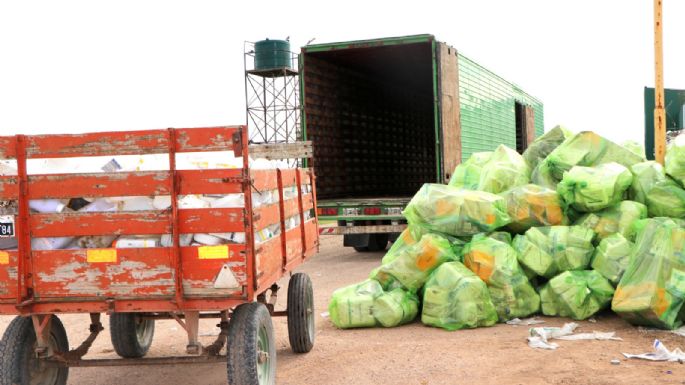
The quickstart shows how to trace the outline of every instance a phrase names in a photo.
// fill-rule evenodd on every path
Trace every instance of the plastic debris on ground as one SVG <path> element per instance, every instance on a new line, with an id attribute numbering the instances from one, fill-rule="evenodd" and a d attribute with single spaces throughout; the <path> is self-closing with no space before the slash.
<path id="1" fill-rule="evenodd" d="M 511 219 L 511 223 L 507 226 L 512 231 L 518 233 L 524 232 L 530 228 L 536 226 L 543 226 L 560 225 L 564 224 L 566 218 L 564 214 L 565 209 L 565 205 L 558 193 L 554 190 L 532 184 L 528 184 L 522 186 L 516 187 L 502 194 L 506 201 L 508 213 Z"/>
<path id="2" fill-rule="evenodd" d="M 685 187 L 685 134 L 679 134 L 672 142 L 668 144 L 665 160 L 665 170 L 668 175 L 678 182 L 681 186 Z"/>
<path id="3" fill-rule="evenodd" d="M 540 298 L 538 294 L 533 288 L 517 260 L 517 252 L 508 244 L 479 234 L 469 243 L 464 247 L 464 264 L 486 283 L 500 320 L 504 321 L 514 318 L 525 317 L 538 312 L 540 308 Z"/>
<path id="4" fill-rule="evenodd" d="M 380 326 L 391 327 L 413 321 L 417 315 L 419 301 L 417 295 L 398 288 L 385 292 L 377 281 L 373 280 L 366 281 L 336 290 L 333 294 L 328 309 L 330 318 L 334 325 L 340 328 L 356 328 Z"/>
<path id="5" fill-rule="evenodd" d="M 548 227 L 534 227 L 528 230 L 525 234 L 516 236 L 511 244 L 518 254 L 518 259 L 522 266 L 540 276 L 550 278 L 561 272 L 569 270 L 583 270 L 589 265 L 594 249 L 592 243 L 594 236 L 594 232 L 587 228 L 579 226 L 552 226 Z"/>
<path id="6" fill-rule="evenodd" d="M 483 191 L 493 193 L 500 193 L 514 187 L 528 183 L 530 179 L 531 170 L 528 164 L 520 154 L 504 145 L 501 145 L 492 152 L 482 152 L 473 154 L 466 162 L 460 164 L 456 167 L 450 180 L 449 185 L 455 187 Z"/>
<path id="7" fill-rule="evenodd" d="M 563 178 L 559 184 L 557 190 L 563 199 L 574 208 L 582 212 L 595 212 L 617 204 L 623 199 L 624 192 L 630 187 L 633 177 L 630 171 L 625 167 L 617 163 L 612 162 L 593 167 L 574 166 L 570 171 L 564 173 Z"/>
<path id="8" fill-rule="evenodd" d="M 516 318 L 506 321 L 506 324 L 516 326 L 525 325 L 525 326 L 538 324 L 545 323 L 545 321 L 541 320 L 536 317 L 531 317 L 533 318 L 522 319 Z"/>
<path id="9" fill-rule="evenodd" d="M 549 340 L 572 334 L 579 324 L 573 322 L 564 324 L 563 327 L 537 327 L 529 329 L 528 344 L 531 348 L 537 348 L 553 350 L 558 349 L 558 344 L 549 341 Z"/>
<path id="10" fill-rule="evenodd" d="M 614 289 L 606 278 L 593 269 L 583 271 L 566 271 L 551 279 L 540 291 L 542 313 L 549 316 L 563 316 L 572 318 L 576 320 L 585 320 L 607 306 L 611 301 Z"/>
<path id="11" fill-rule="evenodd" d="M 423 290 L 423 305 L 421 320 L 423 324 L 443 328 L 447 330 L 454 330 L 494 325 L 498 319 L 497 313 L 493 304 L 487 287 L 481 279 L 459 262 L 445 262 L 432 273 Z"/>
<path id="12" fill-rule="evenodd" d="M 632 324 L 658 327 L 668 329 L 673 329 L 681 325 L 678 316 L 685 299 L 685 229 L 670 219 L 646 219 L 636 223 L 636 239 L 630 262 L 617 287 L 612 304 L 612 310 Z"/>
<path id="13" fill-rule="evenodd" d="M 637 202 L 625 200 L 613 206 L 597 212 L 591 213 L 587 213 L 575 221 L 574 225 L 583 226 L 591 229 L 597 234 L 597 242 L 613 234 L 617 233 L 627 237 L 630 235 L 632 224 L 638 220 L 647 218 L 648 213 L 647 208 L 644 204 Z"/>
<path id="14" fill-rule="evenodd" d="M 634 244 L 619 233 L 615 233 L 603 239 L 595 250 L 591 264 L 592 268 L 610 281 L 613 285 L 617 285 L 630 262 L 631 255 Z"/>
<path id="15" fill-rule="evenodd" d="M 389 262 L 383 264 L 371 273 L 370 277 L 381 283 L 382 287 L 387 290 L 396 287 L 400 287 L 415 292 L 423 286 L 432 271 L 440 265 L 445 262 L 457 260 L 457 256 L 453 252 L 450 242 L 445 238 L 439 235 L 433 234 L 424 234 L 416 244 L 407 246 L 397 253 L 397 256 Z"/>
<path id="16" fill-rule="evenodd" d="M 509 223 L 511 219 L 508 215 L 504 198 L 487 192 L 466 190 L 439 184 L 424 184 L 402 212 L 409 224 L 420 225 L 430 230 L 455 236 L 470 236 L 482 232 L 488 232 L 493 231 Z"/>
<path id="17" fill-rule="evenodd" d="M 673 350 L 669 350 L 659 339 L 655 339 L 653 345 L 653 352 L 640 354 L 636 354 L 622 353 L 626 358 L 634 358 L 647 360 L 654 361 L 661 361 L 678 362 L 683 363 L 685 360 L 685 353 L 679 347 Z"/>

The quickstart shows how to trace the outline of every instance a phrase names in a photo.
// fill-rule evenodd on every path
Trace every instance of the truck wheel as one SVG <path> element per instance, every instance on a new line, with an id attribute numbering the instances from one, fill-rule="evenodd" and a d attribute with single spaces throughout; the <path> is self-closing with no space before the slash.
<path id="1" fill-rule="evenodd" d="M 368 252 L 369 250 L 369 248 L 367 247 L 361 247 L 355 246 L 353 247 L 356 252 Z"/>
<path id="2" fill-rule="evenodd" d="M 42 363 L 35 355 L 36 339 L 35 330 L 30 317 L 16 317 L 7 328 L 0 342 L 0 385 L 30 385 L 34 384 L 47 385 L 66 385 L 68 376 L 68 367 L 49 367 Z M 69 346 L 65 329 L 59 318 L 52 314 L 49 343 L 51 351 L 68 352 Z"/>
<path id="3" fill-rule="evenodd" d="M 276 363 L 276 353 L 273 326 L 269 312 L 262 303 L 253 302 L 240 305 L 234 311 L 229 323 L 227 357 L 227 372 L 229 385 L 275 385 Z"/>
<path id="4" fill-rule="evenodd" d="M 288 287 L 287 308 L 288 336 L 292 350 L 296 353 L 306 353 L 312 350 L 315 338 L 315 320 L 312 282 L 309 276 L 303 273 L 296 273 L 290 278 Z"/>
<path id="5" fill-rule="evenodd" d="M 155 327 L 155 321 L 142 319 L 140 314 L 132 313 L 113 313 L 110 317 L 110 334 L 113 347 L 117 354 L 124 358 L 140 358 L 146 355 L 152 343 Z"/>
<path id="6" fill-rule="evenodd" d="M 374 252 L 383 251 L 386 249 L 388 242 L 388 234 L 371 234 L 369 237 L 369 241 L 368 252 Z"/>

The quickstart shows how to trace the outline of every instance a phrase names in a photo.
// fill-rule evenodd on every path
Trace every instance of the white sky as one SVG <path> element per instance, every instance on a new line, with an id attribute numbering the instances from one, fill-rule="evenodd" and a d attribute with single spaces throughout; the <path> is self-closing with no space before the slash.
<path id="1" fill-rule="evenodd" d="M 0 135 L 184 127 L 245 123 L 243 60 L 243 41 L 290 37 L 294 49 L 315 37 L 315 43 L 426 33 L 430 33 L 544 101 L 546 129 L 560 123 L 574 130 L 595 130 L 615 140 L 633 139 L 643 141 L 643 86 L 653 86 L 653 0 L 492 0 L 436 2 L 428 1 L 221 1 L 3 1 L 0 5 Z M 664 0 L 666 87 L 685 89 L 685 0 Z"/>

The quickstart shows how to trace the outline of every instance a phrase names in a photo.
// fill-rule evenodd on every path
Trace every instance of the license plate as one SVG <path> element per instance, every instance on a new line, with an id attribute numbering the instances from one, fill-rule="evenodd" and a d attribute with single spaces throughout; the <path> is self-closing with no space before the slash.
<path id="1" fill-rule="evenodd" d="M 0 216 L 0 238 L 11 237 L 15 237 L 15 225 L 14 216 Z"/>

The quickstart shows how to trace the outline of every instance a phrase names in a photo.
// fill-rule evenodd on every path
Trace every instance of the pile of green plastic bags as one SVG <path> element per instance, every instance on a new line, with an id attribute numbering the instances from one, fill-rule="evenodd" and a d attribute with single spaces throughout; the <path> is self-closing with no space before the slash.
<path id="1" fill-rule="evenodd" d="M 476 153 L 456 168 L 448 185 L 425 184 L 412 199 L 403 212 L 408 224 L 366 281 L 336 290 L 329 304 L 330 319 L 338 328 L 393 327 L 420 319 L 423 324 L 448 330 L 490 326 L 496 323 L 537 314 L 585 319 L 608 307 L 633 324 L 676 329 L 685 318 L 685 133 L 668 145 L 665 166 L 645 159 L 642 147 L 635 143 L 616 144 L 592 132 L 573 133 L 561 127 L 556 127 L 532 143 L 523 155 L 501 145 L 492 152 Z"/>

